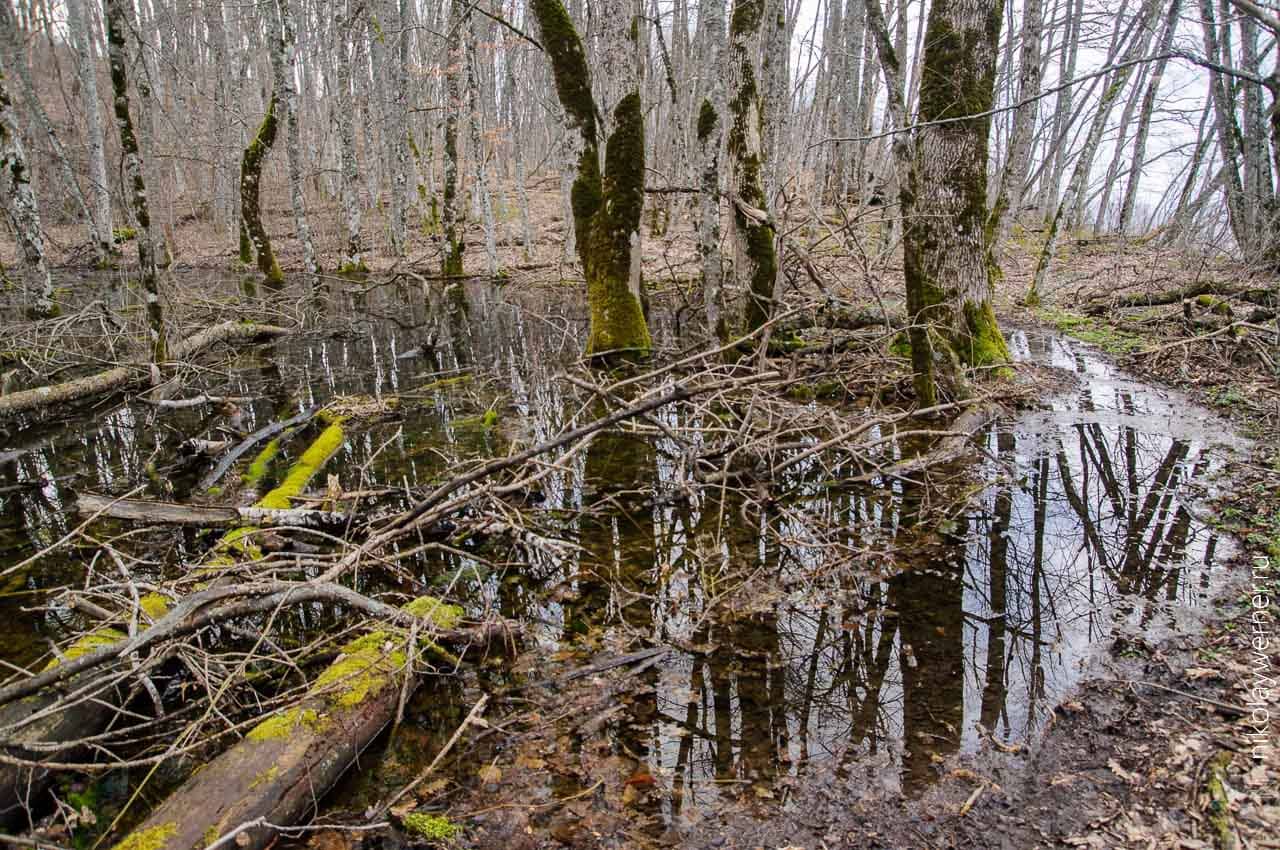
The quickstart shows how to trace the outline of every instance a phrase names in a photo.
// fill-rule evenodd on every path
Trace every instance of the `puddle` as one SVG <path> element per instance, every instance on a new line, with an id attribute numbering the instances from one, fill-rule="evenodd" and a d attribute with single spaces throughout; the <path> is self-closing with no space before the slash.
<path id="1" fill-rule="evenodd" d="M 448 738 L 482 691 L 495 695 L 489 722 L 511 724 L 441 764 L 437 803 L 485 824 L 522 806 L 526 822 L 566 841 L 602 810 L 640 837 L 677 834 L 748 800 L 763 819 L 790 805 L 799 783 L 824 783 L 832 794 L 921 793 L 938 774 L 938 758 L 974 749 L 986 734 L 1011 744 L 1029 740 L 1099 651 L 1119 632 L 1158 634 L 1181 627 L 1213 593 L 1227 543 L 1197 517 L 1195 507 L 1236 445 L 1226 424 L 1181 397 L 1128 378 L 1082 344 L 1042 332 L 1014 332 L 1010 344 L 1018 359 L 1053 367 L 1069 387 L 1039 410 L 1000 421 L 979 435 L 977 459 L 944 475 L 835 488 L 842 470 L 798 464 L 781 485 L 787 496 L 761 512 L 732 491 L 682 492 L 675 444 L 611 434 L 598 438 L 570 472 L 549 479 L 528 519 L 536 530 L 580 547 L 568 558 L 481 546 L 416 562 L 423 584 L 446 587 L 475 611 L 490 608 L 527 626 L 516 652 L 423 687 L 397 733 L 329 801 L 334 811 L 358 811 L 415 773 Z M 459 461 L 546 438 L 574 415 L 556 371 L 578 355 L 584 316 L 564 304 L 471 284 L 445 292 L 375 290 L 345 313 L 380 316 L 333 339 L 306 335 L 241 358 L 233 374 L 236 393 L 258 397 L 243 408 L 245 431 L 340 394 L 409 395 L 430 401 L 407 418 L 359 432 L 330 466 L 345 487 L 425 487 Z M 0 446 L 0 571 L 71 531 L 71 489 L 121 492 L 146 483 L 157 446 L 209 430 L 199 414 L 121 405 L 86 428 L 19 435 Z M 56 587 L 83 583 L 86 569 L 107 569 L 86 545 L 0 579 L 0 645 L 9 664 L 29 664 L 77 621 L 66 611 L 25 611 Z M 606 657 L 650 647 L 671 647 L 643 663 L 546 688 L 535 686 Z M 202 545 L 192 532 L 167 539 L 160 563 L 178 564 Z M 195 476 L 162 470 L 180 497 Z M 102 525 L 99 538 L 129 529 Z"/>

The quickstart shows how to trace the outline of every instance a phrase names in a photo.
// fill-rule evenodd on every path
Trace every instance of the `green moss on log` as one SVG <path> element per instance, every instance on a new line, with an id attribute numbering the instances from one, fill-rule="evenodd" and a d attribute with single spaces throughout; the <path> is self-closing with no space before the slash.
<path id="1" fill-rule="evenodd" d="M 324 718 L 314 709 L 295 708 L 273 715 L 260 723 L 251 730 L 246 737 L 250 741 L 261 742 L 284 739 L 292 735 L 297 729 L 304 728 L 313 731 L 322 731 L 325 727 Z"/>
<path id="2" fill-rule="evenodd" d="M 248 487 L 256 487 L 263 479 L 269 470 L 272 463 L 278 454 L 281 446 L 280 438 L 276 437 L 269 441 L 255 456 L 242 476 L 242 482 Z"/>
<path id="3" fill-rule="evenodd" d="M 113 850 L 160 850 L 177 832 L 177 825 L 173 823 L 164 823 L 142 830 L 134 832 L 114 846 Z"/>
<path id="4" fill-rule="evenodd" d="M 63 651 L 63 659 L 53 659 L 46 666 L 46 670 L 56 667 L 64 660 L 71 661 L 104 647 L 113 645 L 127 639 L 128 635 L 122 630 L 112 627 L 102 627 L 80 637 Z"/>
<path id="5" fill-rule="evenodd" d="M 273 509 L 287 509 L 292 507 L 292 500 L 300 494 L 311 479 L 319 470 L 342 446 L 345 436 L 341 421 L 335 421 L 327 427 L 312 443 L 298 460 L 290 468 L 284 480 L 257 503 L 257 507 Z"/>

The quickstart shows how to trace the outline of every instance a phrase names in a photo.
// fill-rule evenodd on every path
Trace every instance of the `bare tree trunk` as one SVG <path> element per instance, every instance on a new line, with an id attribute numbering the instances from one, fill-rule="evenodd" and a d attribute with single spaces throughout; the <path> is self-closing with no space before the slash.
<path id="1" fill-rule="evenodd" d="M 105 265 L 110 259 L 110 254 L 98 255 L 102 244 L 100 235 L 96 232 L 94 219 L 53 123 L 40 100 L 25 56 L 16 40 L 19 32 L 7 3 L 0 3 L 0 66 L 7 68 L 7 72 L 16 76 L 22 87 L 25 102 L 31 117 L 47 140 L 57 167 L 60 178 L 69 198 L 73 200 L 90 227 L 90 241 L 99 262 Z M 110 244 L 111 235 L 108 231 L 106 238 Z"/>
<path id="2" fill-rule="evenodd" d="M 335 106 L 339 131 L 340 157 L 341 201 L 346 239 L 346 244 L 339 270 L 340 274 L 360 274 L 368 271 L 364 258 L 364 251 L 361 230 L 362 206 L 360 200 L 360 178 L 353 121 L 354 104 L 352 93 L 352 59 L 353 47 L 350 39 L 344 37 L 337 41 L 337 70 L 338 92 Z M 360 7 L 356 7 L 348 0 L 344 8 L 340 6 L 335 16 L 336 29 L 341 33 L 360 32 L 357 23 Z"/>
<path id="3" fill-rule="evenodd" d="M 290 198 L 296 232 L 302 247 L 304 268 L 308 286 L 312 288 L 318 285 L 320 270 L 307 216 L 303 184 L 299 119 L 298 91 L 295 81 L 295 60 L 294 56 L 295 30 L 289 0 L 273 0 L 269 13 L 272 27 L 271 61 L 276 95 L 283 104 L 290 189 Z"/>
<path id="4" fill-rule="evenodd" d="M 1123 199 L 1118 224 L 1119 234 L 1126 234 L 1130 227 L 1144 165 L 1146 146 L 1154 112 L 1155 101 L 1168 61 L 1167 55 L 1171 50 L 1181 9 L 1181 0 L 1171 0 L 1157 50 L 1161 58 L 1157 60 L 1146 88 L 1132 148 L 1130 172 Z"/>
<path id="5" fill-rule="evenodd" d="M 1016 96 L 1018 100 L 1008 151 L 1002 171 L 997 196 L 989 217 L 990 248 L 995 269 L 999 268 L 1002 247 L 1020 210 L 1030 165 L 1030 158 L 1041 84 L 1041 45 L 1044 21 L 1043 0 L 1026 0 L 1023 12 L 1019 61 L 1019 82 Z"/>
<path id="6" fill-rule="evenodd" d="M 1142 37 L 1134 37 L 1123 56 L 1119 68 L 1110 75 L 1093 117 L 1087 137 L 1077 158 L 1070 182 L 1049 224 L 1047 237 L 1041 250 L 1026 298 L 1028 304 L 1038 304 L 1067 217 L 1072 215 L 1085 191 L 1092 161 L 1101 141 L 1112 106 L 1124 89 L 1135 67 L 1132 62 L 1145 52 L 1146 44 Z M 1136 27 L 1147 26 L 1159 10 L 1159 0 L 1146 0 L 1135 22 Z"/>
<path id="7" fill-rule="evenodd" d="M 130 28 L 128 0 L 106 0 L 106 16 L 110 69 L 113 88 L 116 123 L 120 138 L 128 189 L 139 231 L 137 237 L 140 273 L 150 333 L 153 363 L 159 364 L 167 359 L 167 342 L 159 291 L 156 247 L 150 215 L 142 161 L 130 114 L 125 34 Z"/>
<path id="8" fill-rule="evenodd" d="M 717 339 L 726 340 L 728 332 L 724 319 L 723 276 L 723 260 L 720 247 L 721 231 L 720 208 L 720 159 L 726 103 L 724 82 L 721 76 L 722 46 L 725 36 L 725 6 L 723 0 L 700 0 L 699 15 L 706 46 L 702 69 L 707 89 L 699 110 L 697 125 L 700 173 L 699 215 L 697 229 L 698 250 L 702 264 L 704 309 L 708 329 Z"/>
<path id="9" fill-rule="evenodd" d="M 755 61 L 760 49 L 767 0 L 734 0 L 730 26 L 726 76 L 730 95 L 727 143 L 730 165 L 729 185 L 732 198 L 729 235 L 733 250 L 733 273 L 736 284 L 747 289 L 743 323 L 747 332 L 761 327 L 772 313 L 777 264 L 773 229 L 768 220 L 768 205 L 763 186 L 764 159 L 761 98 L 756 79 Z"/>
<path id="10" fill-rule="evenodd" d="M 475 48 L 477 37 L 475 15 L 468 15 L 467 32 L 464 38 L 467 69 L 467 80 L 469 112 L 470 141 L 474 171 L 473 192 L 480 208 L 483 222 L 488 273 L 492 277 L 498 273 L 494 216 L 491 196 L 487 186 L 486 175 L 487 167 L 482 125 L 483 115 L 483 103 L 480 93 L 479 71 L 476 61 Z"/>
<path id="11" fill-rule="evenodd" d="M 409 5 L 408 0 L 399 0 L 398 8 L 393 0 L 388 0 L 387 20 L 395 20 L 394 51 L 389 51 L 390 71 L 389 75 L 393 89 L 386 130 L 389 135 L 389 150 L 392 171 L 391 188 L 391 232 L 392 251 L 397 256 L 404 256 L 407 251 L 407 207 L 410 159 L 408 145 L 407 109 L 408 103 Z"/>
<path id="12" fill-rule="evenodd" d="M 462 43 L 467 17 L 462 0 L 450 0 L 448 31 L 450 35 L 448 50 L 445 83 L 444 178 L 442 213 L 442 227 L 444 244 L 442 258 L 442 274 L 446 276 L 460 276 L 464 274 L 465 233 L 465 217 L 462 212 L 458 142 L 458 129 L 459 115 L 462 108 L 461 78 L 466 60 Z"/>
<path id="13" fill-rule="evenodd" d="M 91 233 L 98 262 L 110 262 L 113 241 L 110 188 L 106 170 L 105 151 L 96 75 L 93 62 L 93 44 L 84 16 L 84 0 L 67 0 L 68 25 L 77 59 L 78 78 L 81 86 L 81 102 L 84 113 L 89 160 L 89 177 L 92 201 L 90 205 Z"/>
<path id="14" fill-rule="evenodd" d="M 17 120 L 5 83 L 4 69 L 0 66 L 0 199 L 16 231 L 24 265 L 24 291 L 29 310 L 34 316 L 44 318 L 58 315 L 59 309 L 53 298 L 53 284 L 46 260 L 37 200 L 31 186 L 29 164 L 20 138 Z"/>

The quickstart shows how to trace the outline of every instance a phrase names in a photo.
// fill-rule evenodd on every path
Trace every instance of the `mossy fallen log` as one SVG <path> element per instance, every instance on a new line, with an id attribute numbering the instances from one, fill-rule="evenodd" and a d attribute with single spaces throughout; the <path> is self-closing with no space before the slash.
<path id="1" fill-rule="evenodd" d="M 151 813 L 143 823 L 116 845 L 115 850 L 197 850 L 249 822 L 289 826 L 307 818 L 318 802 L 380 732 L 394 719 L 400 701 L 402 677 L 409 676 L 409 689 L 415 687 L 408 635 L 383 628 L 346 643 L 338 660 L 318 676 L 302 703 L 261 720 L 243 739 L 201 769 Z M 420 597 L 404 609 L 441 629 L 453 629 L 462 617 L 462 610 L 430 597 Z M 239 850 L 263 849 L 275 836 L 275 830 L 265 825 L 245 829 L 234 839 Z"/>
<path id="2" fill-rule="evenodd" d="M 73 743 L 103 730 L 114 716 L 122 694 L 114 687 L 101 694 L 95 684 L 105 671 L 89 668 L 61 680 L 49 675 L 63 662 L 86 662 L 95 654 L 125 644 L 129 637 L 123 629 L 106 624 L 82 636 L 63 652 L 63 659 L 55 659 L 41 674 L 52 681 L 31 695 L 0 706 L 0 752 L 25 762 L 54 761 L 53 757 L 74 754 L 81 749 Z M 344 443 L 342 422 L 332 421 L 291 468 L 284 481 L 255 504 L 255 509 L 272 511 L 291 508 L 291 502 Z M 49 770 L 19 763 L 0 763 L 0 827 L 9 828 L 21 824 L 30 805 L 47 788 L 53 775 Z M 203 568 L 214 569 L 235 565 L 240 560 L 261 558 L 262 552 L 253 540 L 254 525 L 240 525 L 223 535 L 204 560 Z M 171 607 L 168 599 L 158 594 L 149 594 L 141 599 L 145 616 L 156 622 L 167 613 L 186 616 L 181 605 Z M 74 700 L 66 698 L 87 690 L 94 698 Z M 119 660 L 112 657 L 107 672 L 118 670 Z"/>
<path id="3" fill-rule="evenodd" d="M 0 397 L 0 420 L 9 417 L 116 391 L 147 382 L 151 374 L 149 361 L 139 361 L 59 384 L 28 389 Z M 182 361 L 217 343 L 243 343 L 265 338 L 282 336 L 290 333 L 288 329 L 270 325 L 239 322 L 224 322 L 201 331 L 170 347 L 169 355 L 172 360 Z"/>

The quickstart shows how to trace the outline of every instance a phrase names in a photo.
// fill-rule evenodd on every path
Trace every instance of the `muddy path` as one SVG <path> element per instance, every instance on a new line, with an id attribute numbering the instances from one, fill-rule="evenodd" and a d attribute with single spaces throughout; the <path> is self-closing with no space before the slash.
<path id="1" fill-rule="evenodd" d="M 1252 448 L 1221 419 L 1177 393 L 1127 375 L 1090 346 L 1035 326 L 1009 333 L 1021 380 L 1037 384 L 1042 403 L 1008 411 L 979 433 L 963 459 L 921 474 L 867 474 L 864 463 L 809 462 L 802 442 L 763 498 L 749 475 L 690 488 L 688 448 L 670 436 L 715 430 L 706 413 L 662 412 L 641 427 L 608 432 L 536 488 L 509 501 L 518 539 L 477 536 L 413 558 L 396 576 L 361 578 L 368 592 L 431 591 L 462 605 L 476 618 L 495 613 L 523 629 L 481 663 L 437 671 L 406 706 L 402 723 L 380 737 L 314 814 L 337 829 L 288 841 L 394 846 L 415 839 L 400 828 L 345 832 L 416 777 L 423 778 L 390 812 L 438 814 L 456 827 L 455 844 L 480 847 L 1034 846 L 1039 842 L 1017 805 L 1071 808 L 1074 790 L 1036 797 L 1037 772 L 1051 764 L 1065 776 L 1096 755 L 1126 706 L 1084 684 L 1151 657 L 1149 648 L 1194 640 L 1236 579 L 1227 568 L 1240 553 L 1207 509 Z M 244 398 L 234 411 L 164 410 L 132 401 L 17 434 L 0 447 L 0 571 L 19 564 L 77 527 L 76 491 L 239 503 L 272 485 L 301 447 L 287 442 L 251 487 L 200 491 L 201 464 L 176 460 L 177 443 L 253 429 L 339 397 L 393 397 L 414 402 L 398 417 L 363 428 L 344 444 L 315 491 L 383 493 L 389 506 L 473 459 L 500 456 L 556 433 L 583 409 L 561 375 L 578 358 L 583 315 L 563 297 L 472 283 L 426 291 L 385 286 L 338 304 L 315 330 L 248 352 L 183 388 Z M 124 540 L 144 553 L 134 572 L 160 582 L 208 546 L 198 529 L 154 531 L 102 521 L 85 537 L 5 576 L 0 595 L 0 644 L 6 664 L 28 667 L 85 624 L 55 600 L 98 569 L 93 540 Z M 60 785 L 61 796 L 85 801 L 100 824 L 135 819 L 147 803 L 131 802 L 144 770 L 122 769 Z M 792 394 L 796 420 L 856 409 L 858 402 L 818 385 Z M 287 626 L 300 636 L 331 628 L 345 616 L 339 605 L 302 608 Z M 882 469 L 922 448 L 886 429 L 880 441 Z M 485 724 L 468 730 L 426 777 L 420 777 L 483 696 Z M 656 334 L 677 348 L 680 316 L 654 312 Z M 1051 840 L 1088 831 L 1079 810 L 1049 830 Z"/>

